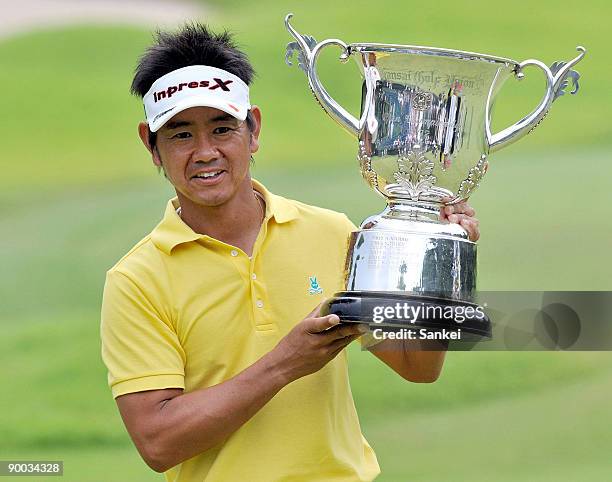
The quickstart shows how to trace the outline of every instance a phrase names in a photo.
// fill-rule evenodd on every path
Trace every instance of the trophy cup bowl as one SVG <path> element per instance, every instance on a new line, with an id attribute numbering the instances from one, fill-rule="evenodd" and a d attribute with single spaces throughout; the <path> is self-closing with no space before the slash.
<path id="1" fill-rule="evenodd" d="M 385 198 L 387 206 L 382 213 L 367 218 L 349 240 L 344 278 L 345 290 L 335 294 L 323 311 L 338 314 L 342 321 L 373 323 L 371 306 L 393 306 L 399 302 L 432 306 L 474 307 L 476 284 L 476 245 L 461 226 L 440 220 L 440 208 L 446 204 L 455 204 L 466 200 L 479 185 L 487 171 L 487 156 L 530 133 L 545 116 L 554 100 L 564 95 L 570 80 L 573 84 L 572 95 L 578 91 L 579 74 L 571 69 L 586 54 L 584 47 L 577 47 L 579 54 L 570 62 L 555 62 L 550 68 L 538 60 L 517 61 L 491 55 L 430 47 L 369 43 L 347 44 L 335 38 L 317 43 L 311 36 L 299 34 L 290 23 L 290 13 L 285 19 L 286 28 L 296 40 L 287 46 L 286 62 L 297 51 L 299 67 L 306 73 L 312 92 L 323 109 L 350 134 L 358 139 L 358 158 L 361 174 L 370 187 Z M 536 109 L 515 124 L 497 133 L 491 132 L 491 118 L 495 97 L 509 77 L 521 79 L 526 66 L 537 66 L 547 78 L 545 94 Z M 355 118 L 330 96 L 319 80 L 316 68 L 319 53 L 330 44 L 341 48 L 340 60 L 355 59 L 363 79 L 360 119 Z M 391 326 L 414 325 L 432 329 L 458 326 L 451 320 L 433 317 L 428 319 L 398 319 L 382 323 Z M 490 321 L 486 318 L 464 322 L 461 327 L 465 332 L 484 337 L 490 336 Z"/>

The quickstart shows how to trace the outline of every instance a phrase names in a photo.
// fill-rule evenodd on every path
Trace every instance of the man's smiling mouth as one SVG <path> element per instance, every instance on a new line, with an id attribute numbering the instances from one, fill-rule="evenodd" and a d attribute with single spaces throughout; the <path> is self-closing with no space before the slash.
<path id="1" fill-rule="evenodd" d="M 191 180 L 199 184 L 205 185 L 209 185 L 216 184 L 221 181 L 223 177 L 226 172 L 224 169 L 217 169 L 213 170 L 199 172 L 191 177 Z"/>
<path id="2" fill-rule="evenodd" d="M 224 172 L 226 171 L 222 170 L 214 170 L 216 171 L 212 171 L 202 172 L 197 174 L 192 177 L 192 179 L 212 179 L 217 178 Z"/>

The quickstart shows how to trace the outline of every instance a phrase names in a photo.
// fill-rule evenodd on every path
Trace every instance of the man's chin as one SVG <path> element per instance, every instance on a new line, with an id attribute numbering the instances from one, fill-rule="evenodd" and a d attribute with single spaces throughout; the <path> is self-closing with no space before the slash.
<path id="1" fill-rule="evenodd" d="M 217 208 L 222 206 L 230 200 L 231 194 L 223 190 L 203 192 L 201 191 L 190 192 L 188 196 L 184 196 L 189 200 L 185 200 L 196 207 L 207 208 Z"/>

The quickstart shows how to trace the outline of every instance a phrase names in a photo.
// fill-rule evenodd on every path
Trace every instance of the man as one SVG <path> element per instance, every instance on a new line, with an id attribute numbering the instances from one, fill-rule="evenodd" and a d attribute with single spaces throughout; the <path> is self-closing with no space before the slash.
<path id="1" fill-rule="evenodd" d="M 102 309 L 102 355 L 109 371 L 109 383 L 128 431 L 145 462 L 171 481 L 371 481 L 380 472 L 375 455 L 362 435 L 349 387 L 345 347 L 365 332 L 359 325 L 341 325 L 336 315 L 321 317 L 317 306 L 340 287 L 348 234 L 356 228 L 344 215 L 275 196 L 249 176 L 251 156 L 258 150 L 262 116 L 259 107 L 250 105 L 248 86 L 254 74 L 251 66 L 226 33 L 218 35 L 195 23 L 174 34 L 162 33 L 140 60 L 132 86 L 133 92 L 143 98 L 147 122 L 139 125 L 140 138 L 177 192 L 159 225 L 108 271 Z M 397 350 L 382 343 L 373 350 L 378 357 L 409 381 L 434 381 L 441 369 L 445 352 Z M 460 205 L 442 215 L 465 226 L 474 240 L 478 235 L 477 222 L 469 205 Z"/>

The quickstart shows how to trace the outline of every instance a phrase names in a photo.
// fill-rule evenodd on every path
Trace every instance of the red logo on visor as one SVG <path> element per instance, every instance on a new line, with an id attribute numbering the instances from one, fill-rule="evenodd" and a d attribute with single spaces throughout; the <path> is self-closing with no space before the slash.
<path id="1" fill-rule="evenodd" d="M 212 82 L 207 80 L 186 82 L 171 86 L 166 89 L 154 93 L 154 101 L 157 102 L 162 99 L 171 98 L 175 93 L 180 92 L 185 88 L 187 89 L 206 88 L 213 90 L 220 89 L 228 92 L 231 90 L 227 86 L 234 81 L 230 80 L 225 81 L 218 78 L 213 78 L 214 85 L 211 85 Z"/>

